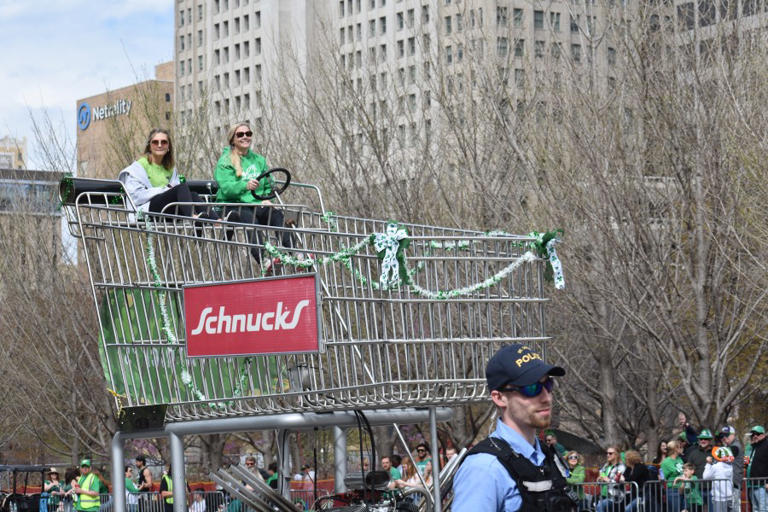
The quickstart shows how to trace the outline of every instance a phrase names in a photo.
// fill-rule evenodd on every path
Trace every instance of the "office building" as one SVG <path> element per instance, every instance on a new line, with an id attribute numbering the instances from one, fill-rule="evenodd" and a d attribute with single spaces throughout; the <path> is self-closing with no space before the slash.
<path id="1" fill-rule="evenodd" d="M 174 90 L 173 61 L 156 66 L 154 79 L 143 81 L 135 84 L 81 99 L 76 101 L 77 125 L 77 174 L 82 177 L 115 179 L 119 171 L 135 159 L 144 147 L 147 134 L 152 127 L 159 126 L 170 127 L 173 122 L 173 96 Z"/>
<path id="2" fill-rule="evenodd" d="M 27 160 L 27 141 L 26 137 L 19 139 L 8 136 L 0 138 L 0 169 L 25 169 Z"/>

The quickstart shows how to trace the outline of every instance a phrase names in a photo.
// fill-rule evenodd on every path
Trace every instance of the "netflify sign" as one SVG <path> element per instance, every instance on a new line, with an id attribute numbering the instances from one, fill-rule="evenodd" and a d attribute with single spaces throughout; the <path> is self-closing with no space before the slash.
<path id="1" fill-rule="evenodd" d="M 318 284 L 316 274 L 303 274 L 293 277 L 268 279 L 201 286 L 184 287 L 184 310 L 188 357 L 242 356 L 308 352 L 320 352 Z"/>

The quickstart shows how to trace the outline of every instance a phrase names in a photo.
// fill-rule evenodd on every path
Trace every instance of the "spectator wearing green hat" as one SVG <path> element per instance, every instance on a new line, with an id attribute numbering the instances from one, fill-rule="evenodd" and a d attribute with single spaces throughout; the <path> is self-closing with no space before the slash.
<path id="1" fill-rule="evenodd" d="M 690 450 L 684 457 L 685 461 L 693 464 L 696 468 L 695 474 L 698 479 L 702 479 L 702 477 L 707 457 L 711 455 L 713 435 L 709 429 L 702 429 L 697 437 L 698 441 L 698 444 L 696 448 Z"/>
<path id="2" fill-rule="evenodd" d="M 83 459 L 80 464 L 80 476 L 74 487 L 73 492 L 79 495 L 75 509 L 81 512 L 91 512 L 98 511 L 100 507 L 99 493 L 100 487 L 100 481 L 97 477 L 91 470 L 91 463 L 90 459 Z"/>
<path id="3" fill-rule="evenodd" d="M 765 440 L 766 436 L 764 426 L 758 425 L 750 428 L 750 438 L 752 449 L 749 466 L 747 472 L 749 478 L 762 480 L 757 482 L 753 481 L 752 494 L 751 494 L 754 507 L 752 512 L 768 512 L 768 444 Z"/>

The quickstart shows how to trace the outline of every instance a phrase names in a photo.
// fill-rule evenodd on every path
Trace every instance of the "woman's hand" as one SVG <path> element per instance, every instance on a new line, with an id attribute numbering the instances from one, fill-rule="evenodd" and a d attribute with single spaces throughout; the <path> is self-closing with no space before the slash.
<path id="1" fill-rule="evenodd" d="M 257 189 L 259 185 L 259 181 L 255 179 L 250 179 L 252 180 L 249 180 L 246 186 L 247 190 L 253 191 L 253 190 Z"/>

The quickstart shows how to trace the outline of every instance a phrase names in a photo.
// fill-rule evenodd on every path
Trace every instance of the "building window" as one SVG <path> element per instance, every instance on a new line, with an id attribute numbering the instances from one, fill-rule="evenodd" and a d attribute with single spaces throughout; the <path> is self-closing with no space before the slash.
<path id="1" fill-rule="evenodd" d="M 556 32 L 560 32 L 560 25 L 561 13 L 555 12 L 550 12 L 550 23 L 552 30 Z"/>
<path id="2" fill-rule="evenodd" d="M 375 19 L 371 19 L 370 21 L 369 19 L 369 38 L 375 37 L 376 33 Z"/>
<path id="3" fill-rule="evenodd" d="M 553 59 L 559 59 L 562 54 L 562 43 L 556 42 L 557 43 L 552 43 L 551 50 L 551 54 Z"/>
<path id="4" fill-rule="evenodd" d="M 508 23 L 508 8 L 504 6 L 497 6 L 497 27 L 506 27 Z"/>
<path id="5" fill-rule="evenodd" d="M 445 47 L 445 60 L 446 64 L 452 64 L 453 60 L 453 55 L 452 46 L 449 45 Z"/>
<path id="6" fill-rule="evenodd" d="M 198 58 L 198 69 L 199 71 L 203 71 L 204 67 L 203 55 L 199 55 Z"/>
<path id="7" fill-rule="evenodd" d="M 386 33 L 386 17 L 381 17 L 380 19 L 379 17 L 379 22 L 380 34 L 382 35 Z"/>
<path id="8" fill-rule="evenodd" d="M 339 3 L 339 17 L 344 17 L 345 15 L 345 4 L 344 0 L 341 0 Z"/>
<path id="9" fill-rule="evenodd" d="M 523 39 L 519 39 L 515 41 L 515 45 L 514 56 L 520 58 L 521 58 L 525 56 L 525 40 Z"/>
<path id="10" fill-rule="evenodd" d="M 410 8 L 407 12 L 406 23 L 408 28 L 412 28 L 414 27 L 415 19 L 415 10 Z"/>
<path id="11" fill-rule="evenodd" d="M 415 37 L 411 37 L 407 39 L 408 51 L 408 56 L 414 56 L 416 52 Z"/>
<path id="12" fill-rule="evenodd" d="M 540 10 L 535 10 L 534 13 L 534 29 L 536 30 L 540 30 L 544 29 L 544 12 Z"/>
<path id="13" fill-rule="evenodd" d="M 423 5 L 422 8 L 422 21 L 421 19 L 422 24 L 428 24 L 430 20 L 429 6 L 427 5 Z"/>
<path id="14" fill-rule="evenodd" d="M 344 45 L 345 43 L 345 27 L 341 27 L 339 32 L 340 40 L 340 45 Z"/>
<path id="15" fill-rule="evenodd" d="M 197 35 L 197 45 L 198 47 L 202 47 L 204 39 L 203 38 L 203 32 L 202 30 L 198 30 Z"/>
<path id="16" fill-rule="evenodd" d="M 691 1 L 677 6 L 678 25 L 681 30 L 692 30 L 694 27 L 694 5 Z M 748 11 L 748 6 L 751 2 L 751 0 L 746 0 L 743 4 L 744 11 L 743 12 L 745 16 L 751 15 Z"/>
<path id="17" fill-rule="evenodd" d="M 243 50 L 244 58 L 248 58 L 250 55 L 250 46 L 249 41 L 244 41 L 243 44 Z"/>
<path id="18" fill-rule="evenodd" d="M 399 11 L 396 15 L 397 29 L 399 31 L 403 29 L 404 29 L 405 24 L 404 17 L 404 13 Z"/>
<path id="19" fill-rule="evenodd" d="M 574 19 L 574 15 L 570 15 L 570 29 L 571 33 L 578 33 L 579 31 L 579 23 L 580 15 L 577 15 Z"/>
<path id="20" fill-rule="evenodd" d="M 615 48 L 609 47 L 607 49 L 607 62 L 609 66 L 615 66 L 616 62 L 616 52 Z"/>
<path id="21" fill-rule="evenodd" d="M 715 23 L 715 5 L 713 0 L 699 0 L 699 20 L 700 26 L 707 26 L 711 25 Z"/>
<path id="22" fill-rule="evenodd" d="M 582 51 L 581 50 L 581 45 L 579 44 L 572 44 L 571 47 L 571 56 L 573 61 L 576 62 L 581 62 Z"/>
<path id="23" fill-rule="evenodd" d="M 387 49 L 386 44 L 382 44 L 379 48 L 379 61 L 383 63 L 384 62 L 386 62 L 387 56 Z"/>
<path id="24" fill-rule="evenodd" d="M 262 55 L 261 54 L 262 50 L 261 39 L 262 38 L 256 38 L 254 42 L 254 52 L 256 56 Z"/>
<path id="25" fill-rule="evenodd" d="M 244 15 L 243 18 L 243 30 L 245 31 L 249 31 L 250 28 L 249 25 L 250 18 L 249 20 L 249 15 Z"/>
<path id="26" fill-rule="evenodd" d="M 220 57 L 220 51 L 221 50 L 217 49 L 215 50 L 214 51 L 214 65 L 216 66 L 220 65 L 221 62 Z"/>
<path id="27" fill-rule="evenodd" d="M 398 58 L 403 58 L 405 55 L 405 45 L 403 40 L 398 40 L 397 42 Z"/>
<path id="28" fill-rule="evenodd" d="M 464 47 L 462 43 L 458 43 L 456 49 L 456 61 L 461 63 L 463 59 Z"/>
<path id="29" fill-rule="evenodd" d="M 535 40 L 534 53 L 536 58 L 543 58 L 545 53 L 545 50 L 546 46 L 545 41 L 537 40 L 536 42 Z"/>
<path id="30" fill-rule="evenodd" d="M 445 16 L 444 19 L 444 30 L 445 34 L 451 34 L 452 32 L 452 17 L 450 16 Z"/>
<path id="31" fill-rule="evenodd" d="M 457 13 L 455 17 L 455 21 L 456 29 L 457 32 L 462 32 L 463 30 L 463 17 L 461 13 Z"/>
<path id="32" fill-rule="evenodd" d="M 497 53 L 498 57 L 502 58 L 506 58 L 508 54 L 508 37 L 497 37 Z"/>
<path id="33" fill-rule="evenodd" d="M 523 69 L 517 68 L 514 71 L 514 75 L 515 83 L 518 88 L 524 88 L 525 86 L 525 72 Z"/>
<path id="34" fill-rule="evenodd" d="M 235 60 L 239 60 L 241 58 L 241 54 L 240 49 L 241 48 L 239 42 L 237 45 L 236 43 L 234 47 L 235 51 Z"/>
<path id="35" fill-rule="evenodd" d="M 256 29 L 262 28 L 261 27 L 261 13 L 260 11 L 256 11 L 254 15 L 254 24 Z"/>
<path id="36" fill-rule="evenodd" d="M 513 25 L 518 28 L 522 27 L 524 18 L 524 13 L 523 9 L 522 9 L 517 8 L 513 9 Z"/>
<path id="37" fill-rule="evenodd" d="M 220 24 L 216 23 L 215 25 L 214 23 L 214 39 L 216 40 L 220 39 Z"/>

